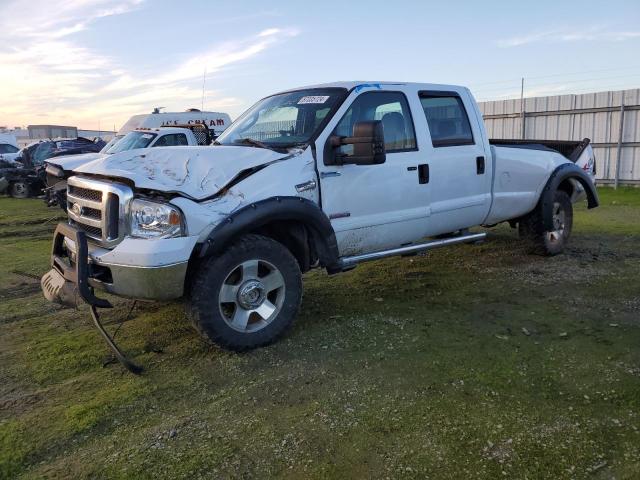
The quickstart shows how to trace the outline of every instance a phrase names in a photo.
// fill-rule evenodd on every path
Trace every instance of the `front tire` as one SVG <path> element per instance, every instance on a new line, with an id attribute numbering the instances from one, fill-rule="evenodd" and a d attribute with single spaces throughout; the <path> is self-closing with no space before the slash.
<path id="1" fill-rule="evenodd" d="M 218 256 L 208 258 L 195 274 L 191 287 L 188 312 L 193 324 L 200 334 L 208 341 L 234 351 L 243 351 L 267 345 L 279 339 L 291 326 L 299 308 L 302 294 L 302 279 L 298 263 L 289 250 L 277 241 L 267 237 L 250 234 L 242 237 Z"/>
<path id="2" fill-rule="evenodd" d="M 521 220 L 518 225 L 520 237 L 528 242 L 533 253 L 545 255 L 556 255 L 562 252 L 566 246 L 572 230 L 573 214 L 572 204 L 569 196 L 566 192 L 559 190 L 555 192 L 553 203 L 553 230 L 545 230 L 543 223 L 543 219 L 542 210 L 540 206 Z"/>
<path id="3" fill-rule="evenodd" d="M 30 188 L 28 182 L 19 181 L 15 181 L 10 184 L 9 191 L 10 196 L 14 198 L 28 198 L 30 195 Z"/>

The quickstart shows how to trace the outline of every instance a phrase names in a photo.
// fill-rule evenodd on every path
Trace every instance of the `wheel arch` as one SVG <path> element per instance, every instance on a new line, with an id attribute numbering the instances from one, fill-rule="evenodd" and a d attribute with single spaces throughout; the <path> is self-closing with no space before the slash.
<path id="1" fill-rule="evenodd" d="M 210 232 L 198 254 L 198 258 L 205 258 L 216 254 L 242 235 L 253 233 L 263 235 L 274 239 L 285 245 L 297 259 L 303 272 L 309 269 L 315 259 L 330 272 L 337 268 L 339 257 L 335 233 L 328 218 L 314 202 L 300 197 L 283 197 L 270 198 L 252 203 L 232 213 Z"/>
<path id="2" fill-rule="evenodd" d="M 539 207 L 541 210 L 544 229 L 551 230 L 553 227 L 552 210 L 555 192 L 559 190 L 565 191 L 571 198 L 575 188 L 574 182 L 579 183 L 585 191 L 587 199 L 587 207 L 591 209 L 599 206 L 599 198 L 595 187 L 588 175 L 581 169 L 573 163 L 565 163 L 557 167 L 551 174 L 542 191 L 539 201 Z"/>

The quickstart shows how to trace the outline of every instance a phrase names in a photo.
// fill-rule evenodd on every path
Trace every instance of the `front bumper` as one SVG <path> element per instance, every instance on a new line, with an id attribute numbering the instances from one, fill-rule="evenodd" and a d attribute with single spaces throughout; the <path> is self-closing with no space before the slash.
<path id="1" fill-rule="evenodd" d="M 97 288 L 119 296 L 142 299 L 167 300 L 182 297 L 184 289 L 188 261 L 179 261 L 159 266 L 142 266 L 113 263 L 102 260 L 100 254 L 91 254 L 86 236 L 83 231 L 61 222 L 57 227 L 54 236 L 51 258 L 52 269 L 43 276 L 41 284 L 45 297 L 51 301 L 71 305 L 81 298 L 89 304 L 99 307 L 109 307 L 108 302 L 95 296 L 92 288 Z M 109 254 L 101 256 L 109 258 Z"/>

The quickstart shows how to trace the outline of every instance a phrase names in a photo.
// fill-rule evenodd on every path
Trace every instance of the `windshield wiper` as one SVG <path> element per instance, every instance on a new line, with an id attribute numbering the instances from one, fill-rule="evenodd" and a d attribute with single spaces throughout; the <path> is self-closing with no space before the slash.
<path id="1" fill-rule="evenodd" d="M 279 147 L 284 148 L 302 148 L 306 146 L 307 144 L 307 142 L 294 142 L 292 143 L 284 143 L 279 145 Z"/>
<path id="2" fill-rule="evenodd" d="M 249 145 L 261 148 L 269 149 L 273 149 L 272 147 L 260 141 L 253 139 L 249 137 L 245 137 L 234 141 L 234 143 L 237 143 Z"/>
<path id="3" fill-rule="evenodd" d="M 234 141 L 233 143 L 239 144 L 243 144 L 257 147 L 267 149 L 281 153 L 287 150 L 277 146 L 272 146 L 257 140 L 253 139 L 249 137 L 245 137 Z"/>

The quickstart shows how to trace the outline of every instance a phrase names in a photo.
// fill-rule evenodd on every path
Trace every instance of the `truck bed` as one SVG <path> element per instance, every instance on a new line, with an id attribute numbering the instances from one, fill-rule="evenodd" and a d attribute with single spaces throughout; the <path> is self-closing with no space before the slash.
<path id="1" fill-rule="evenodd" d="M 489 139 L 491 145 L 514 148 L 519 148 L 550 151 L 554 151 L 559 153 L 569 160 L 575 163 L 590 143 L 590 139 L 586 138 L 581 141 L 540 140 L 520 139 Z"/>

